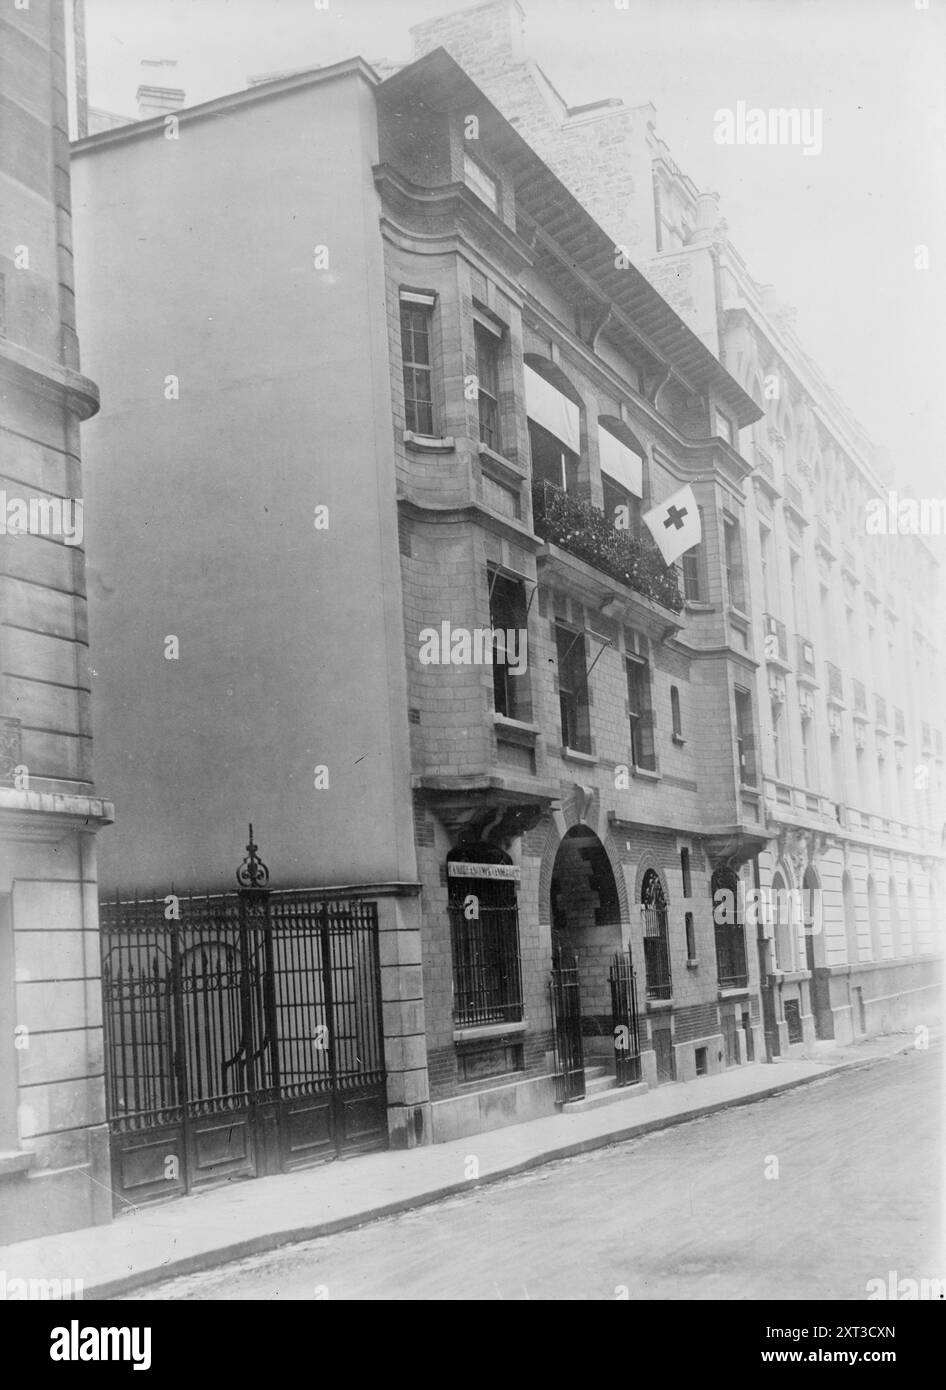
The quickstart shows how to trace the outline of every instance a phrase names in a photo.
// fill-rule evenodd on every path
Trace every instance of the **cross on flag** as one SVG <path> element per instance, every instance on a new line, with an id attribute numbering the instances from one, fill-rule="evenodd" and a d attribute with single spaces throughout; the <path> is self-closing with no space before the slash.
<path id="1" fill-rule="evenodd" d="M 685 486 L 662 503 L 643 514 L 642 519 L 652 534 L 666 564 L 673 564 L 683 553 L 701 541 L 701 529 L 699 513 L 694 495 L 690 486 Z"/>

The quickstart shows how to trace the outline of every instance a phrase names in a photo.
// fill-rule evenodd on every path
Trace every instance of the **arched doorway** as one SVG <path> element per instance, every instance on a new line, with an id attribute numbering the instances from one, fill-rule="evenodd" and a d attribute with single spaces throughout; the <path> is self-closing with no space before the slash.
<path id="1" fill-rule="evenodd" d="M 793 908 L 792 897 L 787 891 L 785 879 L 780 871 L 776 871 L 772 878 L 773 916 L 773 931 L 776 965 L 778 970 L 787 974 L 794 970 L 794 946 L 795 916 Z"/>
<path id="2" fill-rule="evenodd" d="M 830 992 L 830 973 L 826 965 L 821 888 L 816 872 L 809 866 L 805 871 L 803 882 L 803 925 L 807 968 L 811 975 L 809 983 L 811 1010 L 814 1017 L 815 1037 L 821 1041 L 835 1037 Z"/>
<path id="3" fill-rule="evenodd" d="M 590 828 L 582 824 L 571 828 L 559 843 L 552 870 L 550 889 L 553 967 L 553 997 L 560 1054 L 568 1054 L 573 1072 L 581 1067 L 587 1081 L 617 1074 L 618 1081 L 629 1079 L 616 1064 L 616 1028 L 630 1030 L 621 1051 L 639 1056 L 636 1010 L 627 936 L 622 917 L 617 880 L 602 842 Z"/>

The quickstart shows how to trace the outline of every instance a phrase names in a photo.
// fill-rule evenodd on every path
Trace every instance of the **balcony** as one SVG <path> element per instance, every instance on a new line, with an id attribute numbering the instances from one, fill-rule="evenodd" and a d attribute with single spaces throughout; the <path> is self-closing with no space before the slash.
<path id="1" fill-rule="evenodd" d="M 840 668 L 830 662 L 825 662 L 828 690 L 828 699 L 830 703 L 840 706 L 844 705 L 843 678 Z"/>
<path id="2" fill-rule="evenodd" d="M 785 625 L 772 615 L 764 614 L 765 637 L 764 652 L 766 661 L 771 664 L 781 665 L 789 669 L 787 636 Z"/>
<path id="3" fill-rule="evenodd" d="M 901 743 L 907 743 L 905 729 L 905 716 L 903 710 L 894 706 L 894 730 L 895 740 Z"/>
<path id="4" fill-rule="evenodd" d="M 784 489 L 784 495 L 783 504 L 786 510 L 794 514 L 801 525 L 808 525 L 808 520 L 804 512 L 803 505 L 802 491 L 798 484 L 786 476 L 783 481 Z"/>
<path id="5" fill-rule="evenodd" d="M 603 511 L 546 482 L 535 482 L 532 489 L 534 531 L 538 535 L 675 614 L 681 612 L 683 605 L 676 566 L 666 566 L 656 545 L 645 530 L 639 540 L 614 527 Z"/>
<path id="6" fill-rule="evenodd" d="M 887 729 L 887 705 L 885 699 L 875 694 L 875 724 L 878 728 Z"/>
<path id="7" fill-rule="evenodd" d="M 796 634 L 796 677 L 801 680 L 812 684 L 816 683 L 816 671 L 814 649 L 812 644 L 807 638 Z"/>
<path id="8" fill-rule="evenodd" d="M 753 480 L 758 483 L 772 501 L 780 495 L 777 482 L 776 482 L 772 458 L 762 446 L 755 444 L 754 449 L 755 470 L 753 476 Z"/>
<path id="9" fill-rule="evenodd" d="M 867 713 L 866 689 L 863 683 L 855 679 L 852 681 L 853 693 L 853 706 L 855 716 L 860 716 L 866 719 Z"/>

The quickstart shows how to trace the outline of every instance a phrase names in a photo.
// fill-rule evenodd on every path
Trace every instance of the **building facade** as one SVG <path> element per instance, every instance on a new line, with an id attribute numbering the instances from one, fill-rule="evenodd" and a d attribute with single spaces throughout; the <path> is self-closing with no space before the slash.
<path id="1" fill-rule="evenodd" d="M 98 387 L 80 372 L 74 312 L 64 7 L 36 0 L 28 7 L 5 6 L 0 21 L 0 481 L 0 1028 L 0 1244 L 88 1225 L 110 1214 L 108 1139 L 105 1114 L 96 867 L 96 832 L 112 819 L 112 806 L 98 795 L 93 782 L 79 428 L 98 408 Z"/>
<path id="2" fill-rule="evenodd" d="M 722 605 L 730 527 L 744 528 L 747 463 L 717 429 L 724 418 L 734 439 L 761 410 L 633 265 L 616 260 L 612 240 L 448 54 L 439 51 L 382 81 L 358 60 L 109 132 L 79 142 L 74 151 L 80 249 L 107 241 L 107 256 L 80 255 L 82 302 L 117 307 L 89 314 L 82 333 L 106 402 L 88 436 L 91 586 L 100 759 L 123 813 L 102 852 L 103 884 L 162 895 L 172 884 L 222 888 L 237 832 L 251 815 L 277 884 L 390 904 L 381 957 L 390 1130 L 399 1143 L 444 1139 L 554 1111 L 562 1065 L 549 982 L 554 969 L 575 971 L 584 1062 L 607 1079 L 615 1070 L 613 981 L 628 960 L 636 973 L 635 1078 L 654 1085 L 764 1056 L 757 943 L 740 915 L 714 922 L 712 893 L 748 885 L 766 837 L 758 788 L 746 782 L 760 741 L 756 658 Z M 701 509 L 703 544 L 676 567 L 664 566 L 639 517 L 689 483 Z M 117 306 L 145 305 L 148 337 Z"/>
<path id="3" fill-rule="evenodd" d="M 734 641 L 759 661 L 755 688 L 762 730 L 752 782 L 769 839 L 753 870 L 759 892 L 769 891 L 776 921 L 763 925 L 762 1001 L 770 1050 L 784 1053 L 829 1038 L 844 1040 L 932 1019 L 939 1006 L 944 869 L 943 658 L 942 515 L 933 515 L 932 536 L 918 534 L 893 487 L 896 477 L 810 359 L 772 288 L 755 283 L 729 236 L 715 194 L 700 192 L 656 134 L 654 107 L 608 100 L 570 109 L 526 51 L 523 10 L 516 0 L 499 0 L 420 25 L 414 29 L 415 55 L 443 46 L 457 59 L 614 239 L 615 249 L 639 266 L 765 413 L 741 434 L 722 416 L 717 430 L 752 467 L 743 517 L 733 517 L 725 533 L 727 585 L 717 596 Z"/>

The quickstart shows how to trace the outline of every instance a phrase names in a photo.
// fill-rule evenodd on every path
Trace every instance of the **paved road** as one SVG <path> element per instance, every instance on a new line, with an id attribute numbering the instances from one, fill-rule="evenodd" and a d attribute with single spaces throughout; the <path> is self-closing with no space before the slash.
<path id="1" fill-rule="evenodd" d="M 941 1217 L 942 1052 L 913 1052 L 715 1116 L 544 1167 L 421 1210 L 143 1290 L 138 1299 L 517 1300 L 634 1299 L 864 1299 L 869 1278 L 943 1276 L 937 1251 Z"/>

